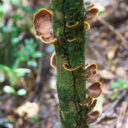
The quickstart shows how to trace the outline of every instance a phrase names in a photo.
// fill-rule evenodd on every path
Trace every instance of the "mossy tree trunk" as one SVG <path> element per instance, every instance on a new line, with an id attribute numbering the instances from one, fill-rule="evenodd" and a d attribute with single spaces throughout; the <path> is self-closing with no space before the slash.
<path id="1" fill-rule="evenodd" d="M 85 43 L 86 35 L 84 23 L 84 7 L 83 0 L 51 0 L 51 2 L 53 13 L 53 26 L 54 34 L 58 41 L 55 45 L 56 56 L 57 72 L 57 91 L 59 99 L 59 109 L 60 117 L 62 128 L 87 128 L 88 126 L 85 121 L 87 116 L 86 107 L 81 107 L 79 103 L 83 102 L 85 99 L 85 81 L 83 76 L 81 76 L 82 71 L 82 67 L 74 71 L 69 71 L 63 68 L 63 63 L 65 62 L 69 63 L 70 67 L 76 67 L 82 63 L 83 63 L 84 66 L 85 58 Z M 71 25 L 76 23 L 80 23 L 74 27 L 69 28 L 65 25 L 67 24 Z M 71 42 L 68 40 L 72 40 Z"/>

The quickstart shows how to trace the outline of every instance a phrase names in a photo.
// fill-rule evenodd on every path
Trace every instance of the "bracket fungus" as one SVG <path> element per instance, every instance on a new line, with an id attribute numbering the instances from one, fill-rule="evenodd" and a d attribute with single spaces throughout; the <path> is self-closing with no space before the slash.
<path id="1" fill-rule="evenodd" d="M 88 113 L 92 111 L 96 105 L 97 103 L 97 99 L 93 100 L 95 101 L 89 103 L 88 106 Z"/>
<path id="2" fill-rule="evenodd" d="M 96 122 L 100 115 L 100 112 L 99 111 L 95 111 L 91 113 L 88 115 L 88 117 L 86 121 L 88 124 Z"/>
<path id="3" fill-rule="evenodd" d="M 85 30 L 88 31 L 89 31 L 90 27 L 90 24 L 86 21 L 84 21 L 84 23 L 86 26 Z"/>
<path id="4" fill-rule="evenodd" d="M 37 12 L 34 14 L 33 18 L 33 22 L 36 33 L 36 36 L 38 39 L 39 37 L 41 41 L 47 44 L 56 43 L 57 41 L 57 39 L 53 36 L 52 31 L 53 31 L 52 28 L 52 14 L 49 10 L 42 8 L 44 9 L 41 9 Z"/>
<path id="5" fill-rule="evenodd" d="M 99 9 L 94 7 L 87 9 L 86 10 L 85 21 L 90 21 L 96 17 L 99 11 Z"/>
<path id="6" fill-rule="evenodd" d="M 75 37 L 74 39 L 67 39 L 67 41 L 71 43 L 75 41 Z"/>
<path id="7" fill-rule="evenodd" d="M 54 69 L 56 69 L 56 56 L 54 51 L 51 57 L 50 64 Z"/>
<path id="8" fill-rule="evenodd" d="M 79 23 L 80 22 L 76 21 L 75 24 L 69 25 L 71 24 L 66 24 L 67 29 L 68 28 L 72 28 L 76 27 Z"/>
<path id="9" fill-rule="evenodd" d="M 70 67 L 69 63 L 65 62 L 63 65 L 64 69 L 68 70 L 69 71 L 74 71 L 81 67 L 83 64 L 84 63 L 79 63 L 81 64 L 75 67 Z"/>
<path id="10" fill-rule="evenodd" d="M 84 106 L 91 103 L 92 102 L 92 98 L 88 97 L 84 102 L 80 103 L 81 106 Z"/>
<path id="11" fill-rule="evenodd" d="M 97 81 L 90 86 L 88 88 L 86 91 L 87 95 L 91 98 L 96 98 L 100 96 L 102 92 L 101 86 L 101 82 Z"/>
<path id="12" fill-rule="evenodd" d="M 93 77 L 97 74 L 97 65 L 96 64 L 92 64 L 84 67 L 85 68 L 81 75 L 85 77 L 85 79 L 89 79 Z"/>

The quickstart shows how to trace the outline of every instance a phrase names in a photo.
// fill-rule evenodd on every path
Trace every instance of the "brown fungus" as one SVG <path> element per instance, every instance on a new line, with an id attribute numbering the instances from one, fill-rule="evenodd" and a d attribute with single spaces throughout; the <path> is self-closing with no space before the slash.
<path id="1" fill-rule="evenodd" d="M 93 102 L 88 104 L 88 109 L 89 107 L 88 112 L 89 113 L 93 110 L 97 103 L 97 99 L 96 98 Z"/>
<path id="2" fill-rule="evenodd" d="M 88 88 L 86 91 L 87 95 L 91 98 L 96 98 L 100 96 L 102 92 L 101 86 L 101 82 L 97 81 L 90 86 Z"/>
<path id="3" fill-rule="evenodd" d="M 99 11 L 100 10 L 94 7 L 91 8 L 87 9 L 86 10 L 85 21 L 91 21 L 92 19 L 96 17 Z"/>
<path id="4" fill-rule="evenodd" d="M 79 104 L 82 106 L 84 106 L 92 102 L 92 98 L 88 97 L 86 100 Z"/>
<path id="5" fill-rule="evenodd" d="M 54 52 L 51 57 L 50 65 L 55 69 L 56 69 L 56 57 L 55 52 Z"/>
<path id="6" fill-rule="evenodd" d="M 86 121 L 88 124 L 96 122 L 100 115 L 100 112 L 99 111 L 95 111 L 89 114 Z"/>
<path id="7" fill-rule="evenodd" d="M 97 65 L 95 64 L 90 64 L 92 65 L 84 66 L 84 70 L 81 75 L 85 77 L 85 79 L 89 79 L 93 77 L 97 74 Z"/>
<path id="8" fill-rule="evenodd" d="M 57 42 L 57 39 L 53 36 L 52 31 L 53 31 L 52 28 L 52 14 L 49 10 L 42 8 L 44 9 L 40 9 L 37 13 L 34 14 L 33 21 L 34 26 L 36 33 L 36 37 L 41 39 L 41 41 L 47 44 L 49 44 Z"/>
<path id="9" fill-rule="evenodd" d="M 75 67 L 70 67 L 69 63 L 65 62 L 63 65 L 64 69 L 68 70 L 69 71 L 74 71 L 81 67 L 83 64 L 82 62 L 80 65 L 79 65 Z"/>

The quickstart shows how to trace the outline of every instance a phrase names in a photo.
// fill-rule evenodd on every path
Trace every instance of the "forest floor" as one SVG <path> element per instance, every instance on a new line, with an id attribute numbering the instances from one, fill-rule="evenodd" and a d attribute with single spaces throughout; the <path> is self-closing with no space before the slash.
<path id="1" fill-rule="evenodd" d="M 128 2 L 125 0 L 110 0 L 106 3 L 101 0 L 96 6 L 101 6 L 105 8 L 105 12 L 100 16 L 98 16 L 95 20 L 91 22 L 91 28 L 88 33 L 86 56 L 86 63 L 97 63 L 99 72 L 96 77 L 91 81 L 87 81 L 87 84 L 91 83 L 99 79 L 102 82 L 103 94 L 100 100 L 103 106 L 99 106 L 102 111 L 101 117 L 99 118 L 98 122 L 90 125 L 91 128 L 128 128 L 128 14 Z M 47 61 L 44 74 L 45 78 L 42 80 L 44 81 L 41 86 L 41 89 L 37 88 L 35 92 L 27 97 L 18 97 L 11 95 L 7 95 L 0 98 L 1 102 L 0 103 L 0 128 L 60 128 L 59 125 L 58 110 L 57 112 L 58 102 L 55 85 L 56 83 L 56 71 L 50 67 L 47 63 L 49 63 L 50 56 L 49 54 L 45 56 L 44 60 Z M 21 110 L 18 106 L 25 106 L 25 102 L 33 101 L 38 104 L 39 108 L 35 105 L 31 105 L 35 112 L 38 108 L 39 110 L 38 116 L 33 117 L 32 119 L 25 115 L 21 117 L 17 114 L 18 108 Z M 38 91 L 40 90 L 40 94 Z"/>

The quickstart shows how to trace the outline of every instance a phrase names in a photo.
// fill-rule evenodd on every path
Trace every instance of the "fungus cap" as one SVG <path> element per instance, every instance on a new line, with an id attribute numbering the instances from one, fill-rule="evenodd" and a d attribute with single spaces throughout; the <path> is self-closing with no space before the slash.
<path id="1" fill-rule="evenodd" d="M 92 7 L 94 8 L 91 8 L 87 10 L 86 9 L 85 21 L 90 21 L 97 16 L 97 15 L 99 11 L 99 9 Z"/>
<path id="2" fill-rule="evenodd" d="M 83 64 L 84 63 L 79 63 L 81 64 L 75 67 L 70 67 L 70 66 L 66 61 L 63 65 L 64 69 L 65 69 L 69 71 L 74 71 L 81 67 Z"/>
<path id="3" fill-rule="evenodd" d="M 92 98 L 88 97 L 86 100 L 79 104 L 82 106 L 86 105 L 92 102 Z"/>
<path id="4" fill-rule="evenodd" d="M 52 14 L 49 10 L 42 8 L 44 9 L 40 9 L 37 13 L 34 14 L 33 18 L 33 22 L 36 33 L 36 37 L 41 39 L 42 42 L 43 40 L 43 42 L 48 44 L 53 43 L 55 43 L 57 40 L 53 37 L 52 32 Z"/>
<path id="5" fill-rule="evenodd" d="M 96 98 L 100 96 L 102 92 L 101 86 L 101 82 L 97 81 L 94 83 L 89 87 L 88 88 L 86 91 L 87 95 L 91 98 Z"/>
<path id="6" fill-rule="evenodd" d="M 96 122 L 100 115 L 100 112 L 99 111 L 95 111 L 91 113 L 88 115 L 88 117 L 86 121 L 88 124 Z"/>
<path id="7" fill-rule="evenodd" d="M 54 51 L 51 57 L 50 64 L 54 69 L 56 69 L 56 56 Z"/>
<path id="8" fill-rule="evenodd" d="M 86 26 L 85 30 L 88 31 L 89 31 L 90 27 L 90 24 L 88 22 L 84 21 L 84 23 Z"/>

